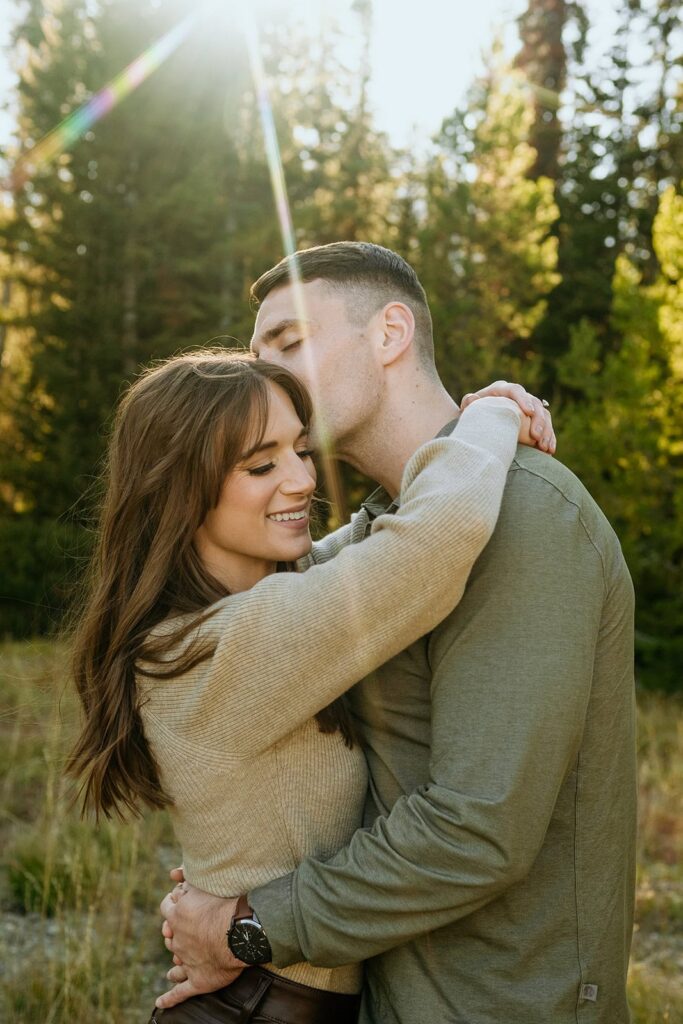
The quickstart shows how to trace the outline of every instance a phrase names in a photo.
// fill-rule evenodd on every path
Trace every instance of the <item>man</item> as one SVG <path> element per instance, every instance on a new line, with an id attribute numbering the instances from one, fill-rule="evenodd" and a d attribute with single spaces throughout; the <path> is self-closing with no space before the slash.
<path id="1" fill-rule="evenodd" d="M 296 872 L 245 895 L 260 936 L 278 967 L 304 960 L 327 967 L 367 959 L 361 1022 L 491 1024 L 625 1024 L 630 1019 L 624 990 L 632 926 L 634 874 L 635 780 L 632 586 L 615 535 L 579 481 L 558 462 L 533 449 L 519 449 L 511 469 L 496 532 L 475 566 L 461 604 L 439 627 L 354 688 L 350 695 L 352 711 L 369 761 L 371 784 L 364 829 L 328 863 L 306 860 Z M 398 492 L 403 465 L 419 445 L 449 427 L 459 412 L 435 372 L 428 304 L 414 272 L 401 258 L 375 245 L 337 243 L 297 254 L 305 313 L 290 280 L 288 259 L 261 277 L 251 291 L 259 305 L 252 346 L 258 357 L 283 364 L 308 381 L 338 455 L 383 485 L 363 506 L 345 540 L 357 541 Z M 169 973 L 178 986 L 159 1005 L 225 984 L 240 964 L 229 952 L 224 938 L 235 912 L 235 901 L 220 901 L 185 886 L 162 903 L 167 946 L 183 964 Z"/>

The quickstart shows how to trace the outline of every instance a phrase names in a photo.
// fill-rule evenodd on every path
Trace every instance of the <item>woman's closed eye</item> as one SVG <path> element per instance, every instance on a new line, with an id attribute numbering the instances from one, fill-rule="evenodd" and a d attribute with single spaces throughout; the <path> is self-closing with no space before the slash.
<path id="1" fill-rule="evenodd" d="M 247 471 L 249 475 L 256 476 L 260 476 L 265 475 L 273 469 L 275 468 L 275 463 L 269 461 L 269 463 L 255 467 L 250 467 Z"/>
<path id="2" fill-rule="evenodd" d="M 247 470 L 248 474 L 254 476 L 261 476 L 265 475 L 274 469 L 276 465 L 273 461 L 271 461 L 265 464 L 253 467 L 249 467 Z M 315 451 L 309 448 L 297 450 L 296 454 L 303 460 L 313 458 Z"/>
<path id="3" fill-rule="evenodd" d="M 293 350 L 297 347 L 302 343 L 303 339 L 296 339 L 286 343 L 286 344 L 282 346 L 281 351 L 283 353 L 288 352 Z"/>

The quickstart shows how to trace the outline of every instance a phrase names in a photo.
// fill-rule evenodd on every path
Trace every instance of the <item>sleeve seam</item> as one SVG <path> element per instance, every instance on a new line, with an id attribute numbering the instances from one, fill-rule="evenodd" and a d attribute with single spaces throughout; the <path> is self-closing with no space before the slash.
<path id="1" fill-rule="evenodd" d="M 581 506 L 565 492 L 562 488 L 542 474 L 530 467 L 521 465 L 515 456 L 510 471 L 527 473 L 546 484 L 558 493 L 565 501 L 576 509 L 579 521 L 588 541 L 595 551 L 600 561 L 604 594 L 607 594 L 607 575 L 604 557 L 602 552 L 592 537 L 584 518 Z"/>

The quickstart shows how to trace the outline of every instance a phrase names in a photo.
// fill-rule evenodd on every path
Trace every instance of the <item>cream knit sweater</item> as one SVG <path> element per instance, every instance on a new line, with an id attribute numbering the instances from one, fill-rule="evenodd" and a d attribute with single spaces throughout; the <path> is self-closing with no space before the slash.
<path id="1" fill-rule="evenodd" d="M 293 870 L 308 854 L 326 858 L 347 842 L 360 823 L 367 781 L 364 756 L 358 746 L 349 751 L 338 734 L 321 734 L 312 716 L 364 676 L 437 625 L 459 602 L 472 566 L 494 530 L 508 470 L 516 447 L 520 417 L 518 407 L 506 399 L 478 400 L 462 414 L 453 436 L 432 441 L 418 449 L 405 468 L 397 514 L 377 517 L 367 541 L 341 549 L 335 558 L 304 573 L 279 573 L 268 576 L 251 589 L 218 601 L 215 615 L 192 635 L 216 642 L 214 655 L 182 676 L 164 682 L 137 677 L 145 733 L 159 765 L 162 785 L 173 801 L 172 815 L 188 881 L 216 895 L 237 895 Z M 327 969 L 301 963 L 278 972 L 297 982 L 340 992 L 359 991 L 361 966 Z M 171 632 L 184 620 L 175 618 L 162 623 L 155 632 Z M 345 540 L 343 529 L 332 543 Z"/>

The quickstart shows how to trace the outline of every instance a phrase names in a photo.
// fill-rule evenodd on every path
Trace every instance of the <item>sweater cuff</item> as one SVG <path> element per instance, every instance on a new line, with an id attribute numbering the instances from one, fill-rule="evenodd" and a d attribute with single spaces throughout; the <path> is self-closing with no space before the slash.
<path id="1" fill-rule="evenodd" d="M 272 962 L 278 969 L 299 963 L 304 959 L 299 943 L 293 909 L 292 892 L 294 873 L 273 880 L 248 893 L 248 902 L 256 914 L 263 927 L 272 949 Z"/>
<path id="2" fill-rule="evenodd" d="M 463 411 L 451 436 L 461 441 L 475 445 L 488 451 L 508 466 L 515 452 L 522 415 L 521 411 L 517 403 L 507 398 L 495 396 L 476 400 Z"/>

